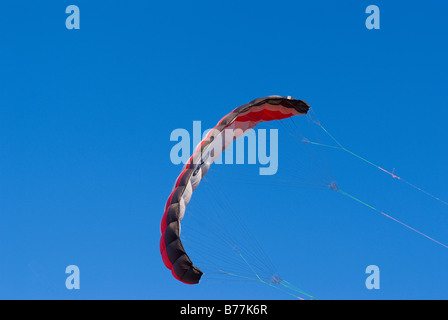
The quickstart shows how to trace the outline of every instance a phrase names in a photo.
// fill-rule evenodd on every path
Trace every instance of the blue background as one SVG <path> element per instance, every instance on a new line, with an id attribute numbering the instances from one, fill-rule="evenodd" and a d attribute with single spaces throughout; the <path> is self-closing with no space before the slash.
<path id="1" fill-rule="evenodd" d="M 166 199 L 181 168 L 170 163 L 171 130 L 191 127 L 193 120 L 200 120 L 209 128 L 231 110 L 256 98 L 273 94 L 293 96 L 311 103 L 320 120 L 346 147 L 419 186 L 444 199 L 448 199 L 446 138 L 448 53 L 446 14 L 448 6 L 445 2 L 397 1 L 222 1 L 77 1 L 73 2 L 55 1 L 2 1 L 0 21 L 0 299 L 290 299 L 280 291 L 255 283 L 206 283 L 191 287 L 176 281 L 162 263 L 159 251 L 159 225 Z M 277 212 L 274 220 L 254 219 L 249 228 L 265 233 L 263 243 L 285 278 L 319 299 L 448 299 L 448 250 L 347 198 L 327 190 L 299 190 L 297 199 L 281 201 L 283 195 L 273 190 L 270 198 L 257 199 L 257 190 L 248 188 L 246 197 L 254 201 L 254 207 Z M 342 189 L 443 242 L 447 242 L 448 207 L 346 154 L 327 150 L 333 173 Z M 74 264 L 81 269 L 81 290 L 65 289 L 65 267 Z M 81 8 L 81 30 L 67 30 L 65 8 L 72 3 Z M 365 8 L 374 3 L 381 9 L 381 30 L 367 30 Z M 381 269 L 381 290 L 367 290 L 365 268 L 373 263 Z M 282 171 L 295 164 L 283 161 Z M 292 215 L 291 206 L 298 206 Z"/>

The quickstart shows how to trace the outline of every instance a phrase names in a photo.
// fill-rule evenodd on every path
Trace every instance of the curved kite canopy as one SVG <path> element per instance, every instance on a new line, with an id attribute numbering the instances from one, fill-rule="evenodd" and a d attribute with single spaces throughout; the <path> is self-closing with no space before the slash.
<path id="1" fill-rule="evenodd" d="M 248 130 L 253 128 L 260 122 L 285 119 L 297 115 L 303 115 L 307 113 L 310 107 L 305 101 L 295 99 L 290 97 L 268 96 L 268 97 L 256 99 L 249 103 L 235 109 L 221 119 L 218 123 L 199 144 L 193 154 L 189 159 L 177 179 L 166 204 L 164 213 L 161 223 L 161 232 L 160 249 L 163 261 L 166 267 L 171 270 L 174 277 L 187 284 L 197 284 L 202 276 L 202 271 L 194 265 L 185 251 L 180 238 L 180 223 L 183 218 L 186 207 L 195 189 L 208 170 L 213 161 L 237 138 L 241 136 Z M 227 129 L 232 129 L 234 133 L 231 139 L 224 139 L 227 135 L 222 133 Z"/>

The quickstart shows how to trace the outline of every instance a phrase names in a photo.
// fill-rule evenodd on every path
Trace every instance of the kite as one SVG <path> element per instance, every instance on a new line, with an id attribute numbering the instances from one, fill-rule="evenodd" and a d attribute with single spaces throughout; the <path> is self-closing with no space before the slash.
<path id="1" fill-rule="evenodd" d="M 190 200 L 193 192 L 206 174 L 214 160 L 236 139 L 242 136 L 246 131 L 251 129 L 263 122 L 286 119 L 294 116 L 307 114 L 310 107 L 307 102 L 289 97 L 269 96 L 263 98 L 259 98 L 237 108 L 223 117 L 198 145 L 192 155 L 186 163 L 182 171 L 176 180 L 171 193 L 167 201 L 161 223 L 161 229 L 160 250 L 163 262 L 177 280 L 187 284 L 197 284 L 200 280 L 203 273 L 200 268 L 194 265 L 184 248 L 180 238 L 181 224 L 186 207 Z M 224 132 L 229 129 L 233 131 L 231 140 Z"/>

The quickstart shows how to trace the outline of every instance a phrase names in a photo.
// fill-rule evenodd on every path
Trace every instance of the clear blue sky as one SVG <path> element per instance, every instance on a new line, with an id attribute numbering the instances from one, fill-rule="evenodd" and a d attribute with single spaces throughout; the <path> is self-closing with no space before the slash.
<path id="1" fill-rule="evenodd" d="M 270 94 L 289 95 L 308 101 L 318 114 L 320 121 L 347 147 L 366 158 L 441 197 L 448 200 L 446 134 L 448 90 L 448 55 L 446 15 L 448 4 L 438 1 L 257 1 L 10 1 L 2 1 L 0 24 L 0 298 L 27 299 L 290 299 L 287 295 L 262 284 L 242 282 L 210 283 L 188 286 L 176 281 L 162 263 L 159 251 L 159 225 L 165 202 L 181 167 L 170 163 L 170 132 L 177 128 L 190 128 L 194 119 L 210 127 L 236 106 Z M 286 200 L 276 188 L 268 198 L 257 198 L 257 188 L 247 187 L 247 194 L 234 197 L 236 205 L 250 197 L 254 209 L 270 219 L 253 219 L 253 233 L 265 233 L 261 240 L 283 277 L 319 299 L 448 299 L 448 250 L 347 198 L 327 190 L 296 190 L 297 198 Z M 448 242 L 448 207 L 342 152 L 326 150 L 335 179 L 344 190 L 445 243 Z M 373 263 L 381 269 L 381 290 L 366 290 L 364 269 Z M 81 30 L 65 29 L 65 7 L 75 3 L 81 10 Z M 65 267 L 74 264 L 81 270 L 81 290 L 65 289 Z M 367 30 L 365 8 L 374 3 L 381 9 L 381 30 Z M 295 163 L 284 163 L 282 169 L 288 171 Z"/>

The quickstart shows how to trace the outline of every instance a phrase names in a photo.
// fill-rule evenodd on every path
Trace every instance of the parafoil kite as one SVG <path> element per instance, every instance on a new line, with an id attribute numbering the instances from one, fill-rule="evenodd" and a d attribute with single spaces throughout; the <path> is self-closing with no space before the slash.
<path id="1" fill-rule="evenodd" d="M 172 271 L 173 276 L 178 280 L 187 284 L 195 284 L 199 282 L 203 273 L 199 268 L 194 265 L 184 249 L 180 239 L 181 221 L 184 217 L 185 209 L 191 198 L 193 192 L 207 172 L 210 166 L 219 155 L 223 151 L 231 144 L 233 140 L 241 136 L 248 130 L 253 128 L 260 122 L 285 119 L 293 116 L 306 114 L 310 107 L 305 101 L 295 99 L 291 97 L 269 96 L 263 98 L 259 98 L 237 108 L 222 118 L 198 145 L 193 154 L 186 163 L 182 171 L 175 182 L 174 186 L 166 204 L 161 224 L 160 252 L 165 266 Z M 232 129 L 235 133 L 232 139 L 225 139 L 223 132 L 227 129 Z"/>

